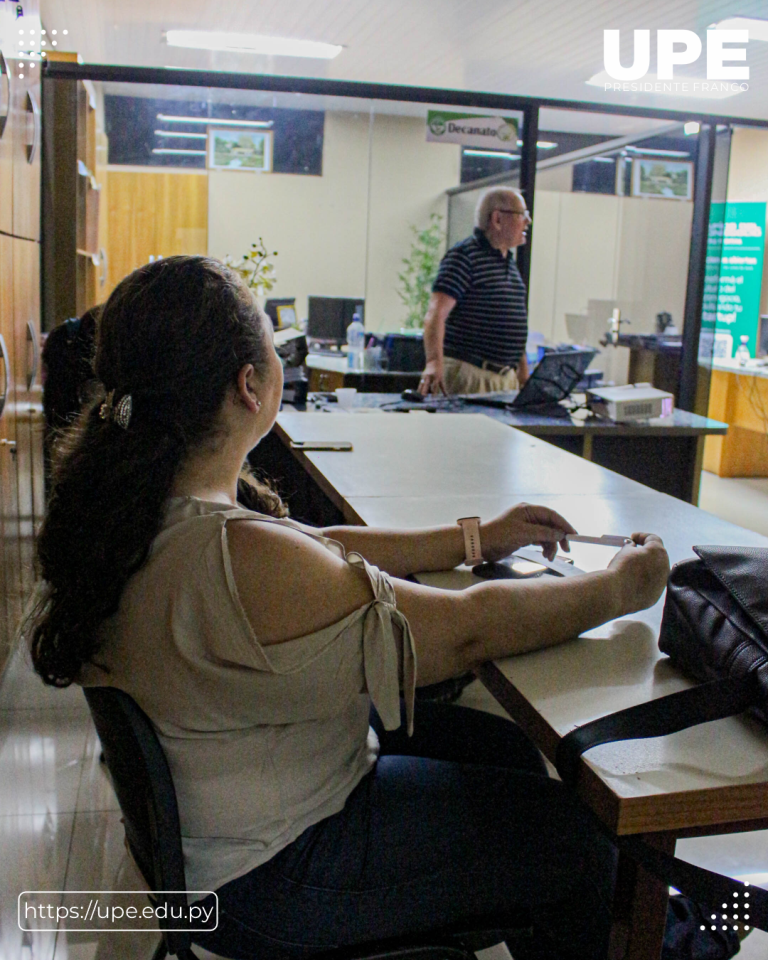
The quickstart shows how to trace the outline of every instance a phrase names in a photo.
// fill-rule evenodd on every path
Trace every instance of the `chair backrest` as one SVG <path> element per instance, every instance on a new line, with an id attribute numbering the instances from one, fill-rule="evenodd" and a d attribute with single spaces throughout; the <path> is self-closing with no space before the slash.
<path id="1" fill-rule="evenodd" d="M 168 763 L 150 720 L 131 697 L 123 691 L 108 687 L 91 687 L 84 690 L 124 819 L 126 836 L 130 850 L 145 880 L 153 892 L 152 899 L 160 905 L 167 905 L 167 920 L 160 921 L 169 953 L 175 954 L 189 950 L 191 942 L 190 933 L 170 930 L 182 925 L 171 917 L 186 916 L 187 897 L 177 800 Z M 161 891 L 181 891 L 176 893 L 165 893 Z"/>

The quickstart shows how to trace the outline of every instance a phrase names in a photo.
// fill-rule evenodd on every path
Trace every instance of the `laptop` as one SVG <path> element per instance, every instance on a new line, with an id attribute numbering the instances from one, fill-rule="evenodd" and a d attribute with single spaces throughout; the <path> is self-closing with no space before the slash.
<path id="1" fill-rule="evenodd" d="M 569 351 L 560 351 L 545 353 L 525 384 L 519 391 L 458 395 L 465 403 L 481 405 L 505 409 L 514 409 L 555 406 L 569 395 L 583 378 L 597 351 L 580 349 Z"/>

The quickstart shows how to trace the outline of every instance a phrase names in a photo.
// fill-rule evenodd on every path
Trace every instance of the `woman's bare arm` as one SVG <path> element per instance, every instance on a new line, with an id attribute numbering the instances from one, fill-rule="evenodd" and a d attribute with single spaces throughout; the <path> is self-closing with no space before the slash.
<path id="1" fill-rule="evenodd" d="M 428 684 L 456 675 L 485 661 L 560 643 L 604 622 L 652 605 L 664 590 L 669 562 L 661 541 L 652 535 L 636 534 L 638 545 L 622 549 L 607 570 L 571 578 L 542 578 L 530 581 L 491 581 L 460 591 L 440 590 L 399 580 L 394 581 L 398 607 L 409 621 L 416 645 L 419 684 Z M 338 621 L 373 598 L 366 576 L 302 533 L 285 526 L 238 520 L 228 525 L 231 560 L 241 603 L 258 639 L 265 644 L 278 643 L 316 631 Z"/>
<path id="2" fill-rule="evenodd" d="M 458 524 L 448 526 L 414 530 L 395 530 L 350 526 L 325 528 L 323 534 L 342 543 L 347 552 L 353 551 L 361 553 L 370 562 L 395 576 L 404 577 L 412 573 L 451 569 L 464 561 L 465 553 L 463 534 Z M 568 551 L 565 535 L 576 532 L 573 526 L 557 512 L 545 507 L 522 503 L 514 506 L 486 523 L 481 524 L 480 537 L 483 555 L 485 560 L 498 560 L 510 555 L 515 550 L 530 544 L 542 544 L 546 556 L 551 559 L 556 554 L 558 544 Z"/>

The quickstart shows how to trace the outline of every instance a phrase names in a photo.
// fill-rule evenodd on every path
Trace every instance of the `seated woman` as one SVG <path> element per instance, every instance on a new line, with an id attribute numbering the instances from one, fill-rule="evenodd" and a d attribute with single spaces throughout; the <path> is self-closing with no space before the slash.
<path id="1" fill-rule="evenodd" d="M 220 928 L 201 943 L 230 957 L 284 958 L 524 908 L 557 955 L 598 960 L 606 951 L 616 855 L 587 812 L 559 782 L 549 779 L 538 753 L 511 722 L 475 711 L 420 702 L 414 712 L 414 688 L 455 676 L 485 661 L 563 642 L 581 632 L 655 603 L 665 586 L 669 560 L 658 536 L 637 533 L 606 570 L 576 578 L 486 582 L 459 593 L 434 589 L 401 579 L 412 572 L 453 568 L 465 557 L 459 526 L 408 532 L 342 527 L 317 532 L 289 521 L 276 495 L 240 473 L 248 453 L 272 427 L 281 402 L 282 368 L 272 344 L 272 327 L 238 277 L 214 259 L 172 256 L 131 273 L 112 293 L 100 319 L 95 368 L 106 395 L 83 412 L 60 456 L 37 551 L 46 588 L 33 624 L 32 651 L 36 669 L 48 684 L 112 685 L 127 691 L 152 719 L 170 764 L 179 801 L 188 890 L 218 892 Z M 573 527 L 549 508 L 519 505 L 481 526 L 482 553 L 495 560 L 528 543 L 541 543 L 550 557 Z"/>

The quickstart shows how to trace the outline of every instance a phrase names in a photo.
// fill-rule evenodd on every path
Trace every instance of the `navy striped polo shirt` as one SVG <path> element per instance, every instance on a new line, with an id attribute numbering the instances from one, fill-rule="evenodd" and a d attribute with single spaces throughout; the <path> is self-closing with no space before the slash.
<path id="1" fill-rule="evenodd" d="M 482 230 L 476 228 L 472 236 L 454 245 L 443 257 L 432 290 L 448 295 L 458 301 L 446 320 L 444 351 L 446 356 L 476 364 L 485 360 L 499 365 L 516 367 L 525 349 L 528 330 L 525 288 L 511 250 L 506 258 L 490 244 Z"/>

